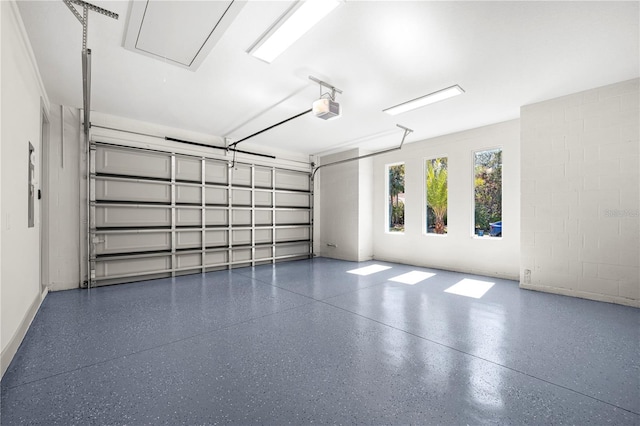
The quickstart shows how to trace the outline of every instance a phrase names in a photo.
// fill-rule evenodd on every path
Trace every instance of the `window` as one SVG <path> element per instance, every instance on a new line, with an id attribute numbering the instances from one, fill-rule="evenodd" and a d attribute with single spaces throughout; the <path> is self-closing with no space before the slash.
<path id="1" fill-rule="evenodd" d="M 426 160 L 425 168 L 426 192 L 425 196 L 426 202 L 426 233 L 447 234 L 448 184 L 448 159 L 444 157 Z"/>
<path id="2" fill-rule="evenodd" d="M 475 234 L 480 237 L 488 236 L 491 237 L 502 237 L 502 150 L 498 148 L 474 153 L 474 170 L 475 174 L 474 183 L 474 205 L 475 227 Z"/>
<path id="3" fill-rule="evenodd" d="M 388 201 L 388 222 L 388 232 L 404 232 L 405 216 L 404 194 L 405 190 L 405 165 L 403 164 L 387 165 L 388 177 L 387 197 Z"/>

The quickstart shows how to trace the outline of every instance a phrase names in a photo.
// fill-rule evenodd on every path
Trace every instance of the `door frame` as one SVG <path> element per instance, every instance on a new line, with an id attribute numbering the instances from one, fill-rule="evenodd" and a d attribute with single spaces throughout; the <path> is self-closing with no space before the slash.
<path id="1" fill-rule="evenodd" d="M 43 99 L 41 97 L 40 120 L 40 164 L 39 173 L 40 173 L 38 189 L 41 199 L 39 196 L 39 241 L 40 273 L 40 291 L 44 292 L 48 290 L 50 276 L 49 275 L 50 256 L 49 249 L 49 191 L 50 187 L 49 172 L 50 166 L 49 162 L 50 158 L 50 116 Z"/>

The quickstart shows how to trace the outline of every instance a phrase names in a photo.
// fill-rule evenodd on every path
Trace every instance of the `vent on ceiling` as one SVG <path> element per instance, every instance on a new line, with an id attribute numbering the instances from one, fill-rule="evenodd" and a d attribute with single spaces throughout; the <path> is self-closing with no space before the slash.
<path id="1" fill-rule="evenodd" d="M 124 45 L 126 49 L 195 71 L 220 39 L 246 2 L 235 0 L 201 1 L 174 1 L 148 0 L 132 2 Z"/>

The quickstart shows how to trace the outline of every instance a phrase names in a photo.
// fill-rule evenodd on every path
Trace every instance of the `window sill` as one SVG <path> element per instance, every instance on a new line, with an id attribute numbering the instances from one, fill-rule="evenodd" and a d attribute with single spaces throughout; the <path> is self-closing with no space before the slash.
<path id="1" fill-rule="evenodd" d="M 477 240 L 502 240 L 503 237 L 494 237 L 486 235 L 484 236 L 472 235 L 471 238 Z"/>

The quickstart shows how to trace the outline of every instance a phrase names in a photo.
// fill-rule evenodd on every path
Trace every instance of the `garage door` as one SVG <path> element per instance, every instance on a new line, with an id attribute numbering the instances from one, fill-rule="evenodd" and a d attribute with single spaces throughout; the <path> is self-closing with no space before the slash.
<path id="1" fill-rule="evenodd" d="M 236 163 L 232 168 L 227 160 L 192 156 L 95 142 L 91 145 L 89 207 L 89 258 L 91 285 L 101 285 L 240 267 L 310 257 L 312 248 L 311 240 L 312 204 L 309 173 L 256 164 Z"/>

